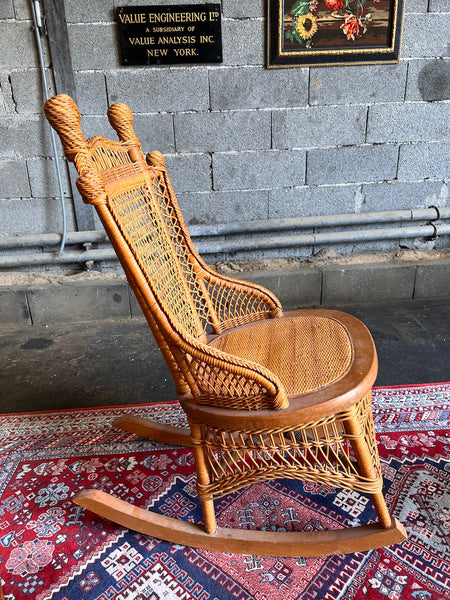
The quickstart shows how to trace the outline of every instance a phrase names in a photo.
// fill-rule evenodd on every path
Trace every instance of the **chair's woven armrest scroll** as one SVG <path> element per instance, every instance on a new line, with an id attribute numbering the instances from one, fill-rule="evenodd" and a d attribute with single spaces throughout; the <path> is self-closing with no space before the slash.
<path id="1" fill-rule="evenodd" d="M 231 328 L 261 319 L 278 317 L 282 315 L 282 305 L 276 296 L 264 287 L 248 282 L 217 274 L 205 267 L 202 270 L 203 282 L 220 325 L 221 332 Z"/>
<path id="2" fill-rule="evenodd" d="M 284 387 L 278 377 L 268 369 L 256 363 L 235 356 L 196 340 L 182 340 L 181 345 L 188 358 L 185 363 L 200 393 L 196 399 L 198 403 L 225 408 L 247 410 L 282 409 L 288 407 L 289 403 Z"/>

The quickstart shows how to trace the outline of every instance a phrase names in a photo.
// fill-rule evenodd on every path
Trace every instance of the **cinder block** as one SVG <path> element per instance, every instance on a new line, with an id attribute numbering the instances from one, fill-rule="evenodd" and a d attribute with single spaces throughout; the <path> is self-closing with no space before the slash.
<path id="1" fill-rule="evenodd" d="M 28 116 L 7 117 L 0 119 L 0 138 L 2 141 L 0 148 L 0 156 L 7 158 L 15 158 L 19 156 L 26 158 L 40 156 L 52 156 L 53 152 L 50 137 L 50 125 L 41 117 L 28 115 Z"/>
<path id="2" fill-rule="evenodd" d="M 369 107 L 369 112 L 367 142 L 372 143 L 419 142 L 447 142 L 449 133 L 448 105 L 444 103 L 405 103 L 403 104 L 382 104 Z"/>
<path id="3" fill-rule="evenodd" d="M 378 102 L 403 102 L 406 82 L 407 63 L 400 63 L 396 65 L 376 65 L 340 67 L 338 78 L 336 74 L 336 67 L 316 68 L 311 68 L 309 97 L 311 105 L 348 104 L 364 104 Z"/>
<path id="4" fill-rule="evenodd" d="M 295 69 L 295 78 L 290 69 L 277 69 L 269 70 L 257 67 L 249 67 L 247 68 L 230 68 L 212 69 L 209 74 L 211 90 L 211 106 L 212 110 L 274 108 L 280 107 L 284 108 L 305 106 L 307 102 L 308 86 L 308 69 Z"/>
<path id="5" fill-rule="evenodd" d="M 0 117 L 6 115 L 8 111 L 6 99 L 0 85 Z"/>
<path id="6" fill-rule="evenodd" d="M 45 324 L 50 322 L 77 321 L 97 319 L 130 317 L 130 305 L 128 287 L 126 283 L 113 284 L 109 283 L 100 283 L 93 284 L 89 282 L 68 283 L 56 285 L 38 286 L 32 286 L 26 291 L 32 320 L 34 324 Z"/>
<path id="7" fill-rule="evenodd" d="M 306 152 L 299 150 L 288 151 L 252 152 L 213 154 L 213 161 L 214 190 L 248 189 L 263 189 L 280 188 L 288 186 L 298 186 L 304 184 Z"/>
<path id="8" fill-rule="evenodd" d="M 392 183 L 381 182 L 381 183 L 362 185 L 362 192 L 363 200 L 361 204 L 361 212 L 373 212 L 387 210 L 387 211 L 394 210 L 420 208 L 425 208 L 436 202 L 441 190 L 442 182 L 429 181 L 411 183 L 407 182 L 403 183 L 398 182 Z"/>
<path id="9" fill-rule="evenodd" d="M 288 189 L 271 190 L 269 194 L 269 218 L 284 218 L 345 213 L 352 213 L 356 211 L 357 199 L 357 195 L 359 192 L 359 187 L 352 185 L 346 186 L 321 186 L 309 187 L 305 186 Z"/>
<path id="10" fill-rule="evenodd" d="M 383 302 L 388 303 L 394 300 L 404 300 L 413 298 L 416 266 L 412 264 L 393 265 L 385 263 L 373 264 L 338 265 L 323 268 L 322 295 L 322 305 L 329 305 Z"/>
<path id="11" fill-rule="evenodd" d="M 10 76 L 13 96 L 15 104 L 15 109 L 18 114 L 37 114 L 42 115 L 43 111 L 44 98 L 42 85 L 41 72 L 37 69 L 29 69 L 12 72 Z M 56 92 L 53 84 L 53 76 L 51 70 L 47 68 L 46 73 L 48 88 L 47 92 L 50 97 Z"/>
<path id="12" fill-rule="evenodd" d="M 429 11 L 431 12 L 435 12 L 439 13 L 441 12 L 445 13 L 446 12 L 450 12 L 450 8 L 447 0 L 430 0 L 429 5 Z"/>
<path id="13" fill-rule="evenodd" d="M 170 114 L 158 113 L 160 114 L 152 114 L 144 115 L 140 114 L 134 115 L 134 125 L 136 133 L 141 142 L 144 154 L 154 150 L 158 150 L 164 154 L 175 152 L 175 141 L 173 121 L 173 116 Z M 131 107 L 132 112 L 135 110 Z"/>
<path id="14" fill-rule="evenodd" d="M 0 21 L 0 38 L 2 41 L 2 55 L 1 53 L 2 65 L 6 66 L 8 70 L 27 68 L 39 68 L 38 55 L 35 48 L 35 40 L 30 28 L 30 24 L 26 22 L 22 22 L 14 20 L 9 21 Z M 48 66 L 47 52 L 45 50 L 45 64 Z"/>
<path id="15" fill-rule="evenodd" d="M 189 225 L 202 224 L 221 223 L 239 221 L 263 220 L 268 218 L 268 192 L 264 190 L 254 191 L 249 190 L 244 193 L 239 192 L 186 193 L 177 195 L 185 222 Z"/>
<path id="16" fill-rule="evenodd" d="M 117 3 L 113 0 L 90 0 L 89 5 L 89 10 L 86 10 L 86 6 L 81 3 L 77 0 L 65 0 L 65 15 L 68 23 L 104 22 L 110 22 L 114 20 L 114 5 Z M 120 6 L 127 4 L 121 1 Z"/>
<path id="17" fill-rule="evenodd" d="M 0 198 L 17 198 L 23 196 L 30 196 L 31 191 L 25 161 L 14 160 L 16 161 L 12 161 L 0 162 Z"/>
<path id="18" fill-rule="evenodd" d="M 109 123 L 107 116 L 105 114 L 101 115 L 82 115 L 81 120 L 81 126 L 83 135 L 87 138 L 98 135 L 102 135 L 108 138 L 113 139 L 117 139 L 117 136 Z"/>
<path id="19" fill-rule="evenodd" d="M 243 3 L 242 0 L 228 0 L 223 6 L 223 16 L 226 18 L 235 18 L 237 19 L 242 18 L 246 19 L 254 17 L 261 18 L 264 16 L 264 4 L 263 0 L 247 0 Z"/>
<path id="20" fill-rule="evenodd" d="M 27 301 L 25 290 L 17 289 L 0 289 L 0 324 L 3 326 L 17 326 L 30 325 L 31 321 Z"/>
<path id="21" fill-rule="evenodd" d="M 450 177 L 450 144 L 422 144 L 403 146 L 400 147 L 398 178 L 404 180 L 436 179 L 441 180 Z"/>
<path id="22" fill-rule="evenodd" d="M 450 12 L 447 7 L 448 12 L 440 13 L 428 12 L 424 14 L 406 14 L 404 21 L 403 41 L 402 46 L 402 59 L 410 58 L 448 56 L 448 32 L 450 29 Z M 422 32 L 419 36 L 417 32 Z"/>
<path id="23" fill-rule="evenodd" d="M 450 99 L 450 58 L 442 59 L 431 59 L 412 60 L 408 61 L 408 83 L 406 93 L 406 100 L 411 101 L 424 101 L 431 102 L 442 101 Z"/>
<path id="24" fill-rule="evenodd" d="M 429 0 L 410 0 L 404 3 L 405 14 L 408 13 L 420 13 L 418 12 L 426 13 L 428 10 L 428 6 Z"/>
<path id="25" fill-rule="evenodd" d="M 271 114 L 267 111 L 231 111 L 223 112 L 216 111 L 200 113 L 187 113 L 175 115 L 175 134 L 177 150 L 181 152 L 215 152 L 249 150 L 269 150 L 271 146 Z"/>
<path id="26" fill-rule="evenodd" d="M 98 115 L 105 115 L 108 107 L 105 77 L 103 73 L 97 72 L 79 72 L 74 74 L 75 83 L 77 91 L 77 104 L 81 114 Z M 91 11 L 84 10 L 83 12 L 91 15 Z"/>
<path id="27" fill-rule="evenodd" d="M 158 112 L 174 112 L 192 110 L 209 110 L 209 92 L 208 73 L 206 69 L 186 68 L 181 67 L 176 69 L 159 68 L 121 71 L 111 72 L 106 75 L 109 102 L 123 102 L 129 104 L 134 114 L 139 112 L 143 113 Z"/>
<path id="28" fill-rule="evenodd" d="M 91 70 L 110 69 L 118 67 L 120 63 L 119 58 L 119 51 L 117 37 L 117 29 L 114 23 L 101 24 L 68 24 L 68 31 L 73 70 L 76 71 Z"/>
<path id="29" fill-rule="evenodd" d="M 414 294 L 414 298 L 420 300 L 428 298 L 446 298 L 450 297 L 450 259 L 443 259 L 436 261 L 419 263 L 417 267 L 417 274 Z"/>
<path id="30" fill-rule="evenodd" d="M 169 155 L 165 157 L 166 164 L 172 184 L 176 194 L 187 192 L 202 192 L 211 191 L 211 173 L 210 156 L 205 154 L 189 154 L 185 155 Z"/>
<path id="31" fill-rule="evenodd" d="M 30 4 L 32 4 L 26 0 L 14 0 L 15 18 L 19 20 L 28 20 L 32 19 L 32 12 Z"/>
<path id="32" fill-rule="evenodd" d="M 223 54 L 223 63 L 226 65 L 260 65 L 264 64 L 264 54 L 265 24 L 263 20 L 257 20 L 249 19 L 247 20 L 222 20 Z"/>
<path id="33" fill-rule="evenodd" d="M 273 111 L 273 147 L 277 149 L 300 148 L 306 148 L 326 146 L 363 144 L 365 140 L 366 120 L 366 106 L 335 106 L 331 107 L 318 107 Z"/>
<path id="34" fill-rule="evenodd" d="M 31 186 L 31 195 L 36 198 L 56 197 L 60 198 L 60 192 L 55 161 L 47 159 L 37 159 L 33 160 L 29 159 L 27 163 Z M 70 187 L 67 169 L 67 163 L 64 161 L 60 161 L 60 169 L 64 195 L 70 196 Z"/>
<path id="35" fill-rule="evenodd" d="M 15 103 L 13 99 L 10 76 L 5 73 L 0 73 L 0 115 L 1 117 L 14 114 L 16 109 Z"/>
<path id="36" fill-rule="evenodd" d="M 158 150 L 164 153 L 173 153 L 175 149 L 172 115 L 168 114 L 134 114 L 134 106 L 130 102 L 130 108 L 133 113 L 134 126 L 136 133 L 141 142 L 144 154 L 154 150 Z M 91 136 L 102 135 L 113 140 L 118 140 L 117 135 L 109 123 L 105 112 L 102 116 L 83 116 L 81 124 L 83 132 L 86 138 Z"/>
<path id="37" fill-rule="evenodd" d="M 0 5 L 0 19 L 12 19 L 15 17 L 13 4 L 12 0 L 3 0 L 3 1 Z"/>
<path id="38" fill-rule="evenodd" d="M 375 146 L 346 147 L 327 149 L 314 149 L 308 152 L 307 172 L 306 183 L 310 185 L 349 183 L 390 180 L 395 179 L 397 167 L 398 147 L 391 145 Z"/>
<path id="39" fill-rule="evenodd" d="M 1 204 L 0 235 L 6 237 L 18 235 L 29 235 L 35 233 L 61 232 L 62 228 L 62 217 L 60 203 L 60 199 L 50 198 L 15 198 L 3 200 Z M 71 200 L 65 199 L 66 204 L 67 226 L 68 231 L 76 231 L 73 207 Z"/>
<path id="40" fill-rule="evenodd" d="M 312 269 L 291 269 L 259 271 L 248 272 L 242 273 L 240 278 L 261 285 L 274 293 L 281 301 L 284 309 L 288 310 L 308 306 L 316 306 L 320 305 L 321 293 L 321 282 L 322 276 L 320 270 Z"/>

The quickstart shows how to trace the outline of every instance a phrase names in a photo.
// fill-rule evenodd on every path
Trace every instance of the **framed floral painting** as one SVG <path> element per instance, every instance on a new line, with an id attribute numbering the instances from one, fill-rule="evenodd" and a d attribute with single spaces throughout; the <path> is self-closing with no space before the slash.
<path id="1" fill-rule="evenodd" d="M 285 67 L 328 66 L 349 64 L 390 63 L 398 62 L 400 53 L 404 0 L 267 0 L 267 67 L 272 68 Z"/>

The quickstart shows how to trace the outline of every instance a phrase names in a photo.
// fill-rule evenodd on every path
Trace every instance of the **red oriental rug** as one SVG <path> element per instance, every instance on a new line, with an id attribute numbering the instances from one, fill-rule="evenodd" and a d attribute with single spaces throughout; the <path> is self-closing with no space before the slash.
<path id="1" fill-rule="evenodd" d="M 307 559 L 246 556 L 197 550 L 160 541 L 105 522 L 70 501 L 75 491 L 87 487 L 101 488 L 119 497 L 171 516 L 198 522 L 201 518 L 197 498 L 191 450 L 170 446 L 112 429 L 109 424 L 116 416 L 132 413 L 182 425 L 185 419 L 177 403 L 0 416 L 0 576 L 6 600 L 166 600 L 177 599 L 218 600 L 277 599 L 290 600 L 368 600 L 443 600 L 450 597 L 450 463 L 449 415 L 450 383 L 409 387 L 377 389 L 374 393 L 374 411 L 388 505 L 408 530 L 409 538 L 405 543 L 369 552 Z M 274 530 L 313 529 L 363 523 L 375 518 L 368 498 L 350 491 L 334 490 L 325 486 L 284 480 L 255 485 L 216 501 L 219 524 Z"/>

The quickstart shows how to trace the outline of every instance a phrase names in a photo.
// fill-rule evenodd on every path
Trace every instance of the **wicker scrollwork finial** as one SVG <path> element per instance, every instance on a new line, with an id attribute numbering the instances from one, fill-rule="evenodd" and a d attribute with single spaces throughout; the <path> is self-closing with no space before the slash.
<path id="1" fill-rule="evenodd" d="M 87 146 L 85 138 L 81 130 L 80 124 L 81 120 L 80 114 L 76 104 L 72 98 L 65 94 L 60 94 L 47 100 L 44 106 L 44 112 L 49 122 L 59 135 L 66 155 L 69 161 L 73 161 L 76 154 L 86 152 Z"/>
<path id="2" fill-rule="evenodd" d="M 108 108 L 108 118 L 111 125 L 117 133 L 121 142 L 128 142 L 136 146 L 140 147 L 140 142 L 136 136 L 133 125 L 134 121 L 132 113 L 128 105 L 121 103 L 115 103 Z"/>

